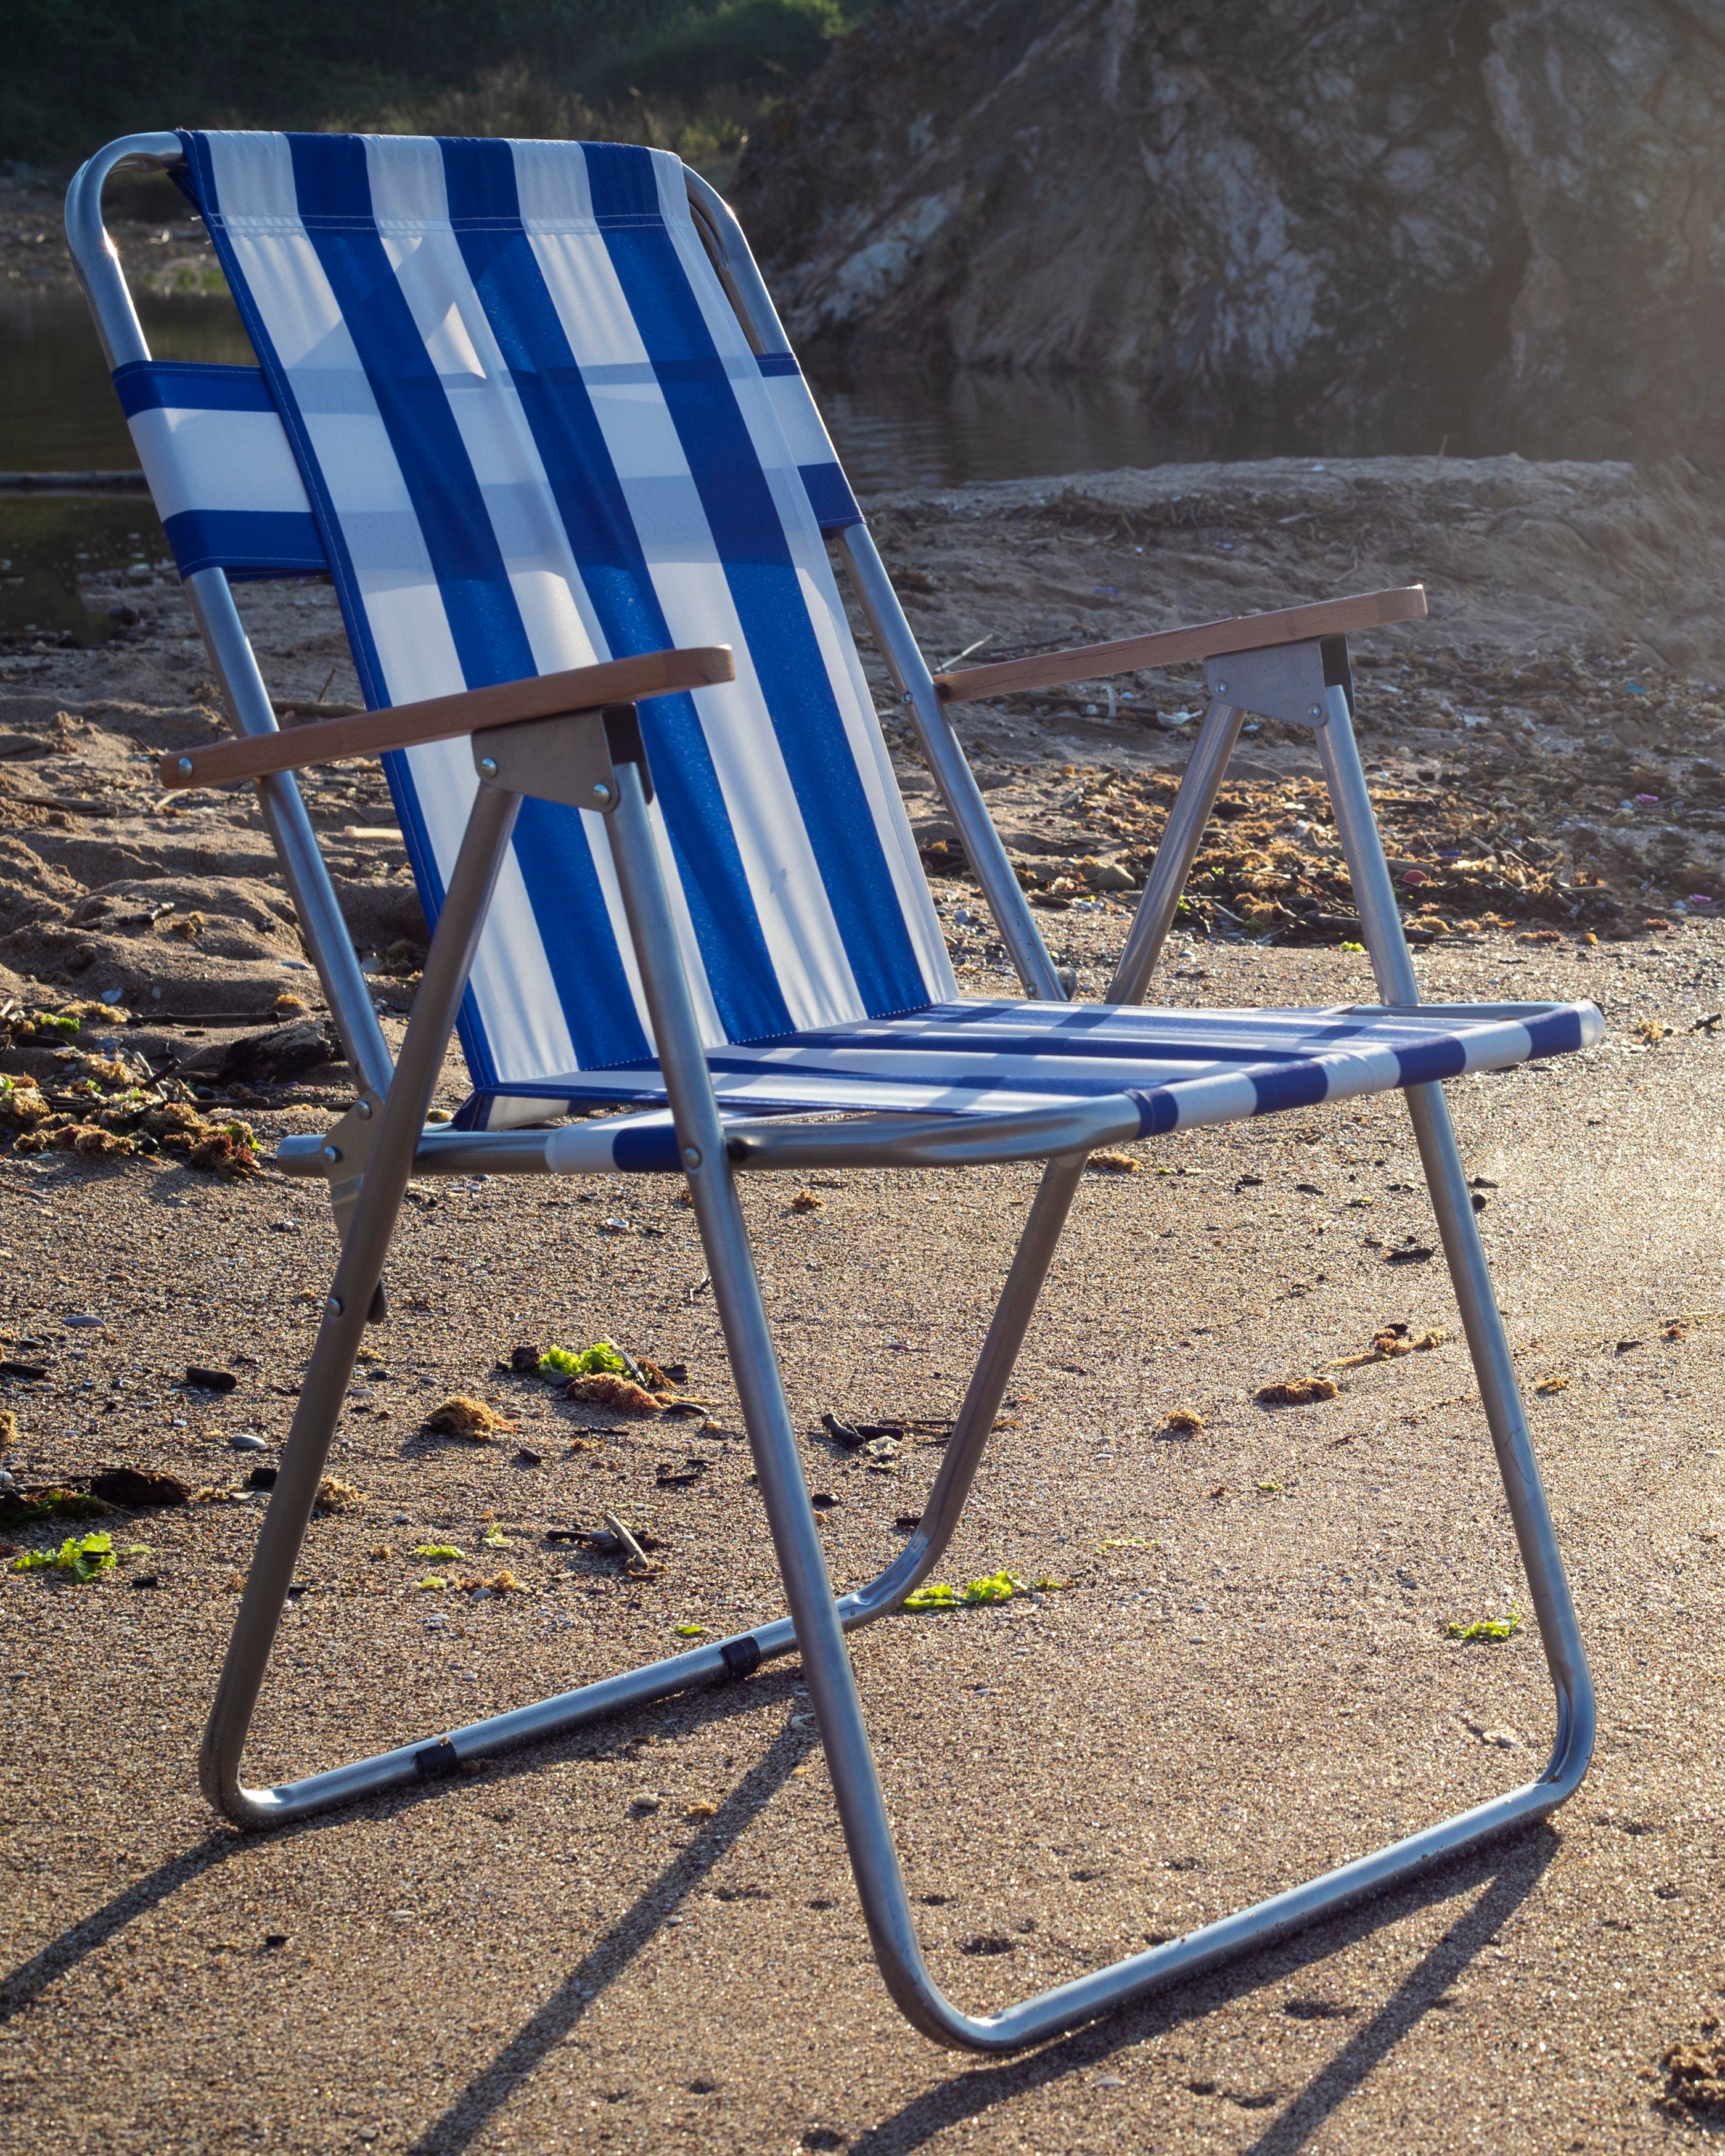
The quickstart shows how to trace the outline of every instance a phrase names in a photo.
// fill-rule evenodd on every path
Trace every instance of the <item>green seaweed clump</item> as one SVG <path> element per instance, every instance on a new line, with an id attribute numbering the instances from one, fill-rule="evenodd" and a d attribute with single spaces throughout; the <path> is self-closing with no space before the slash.
<path id="1" fill-rule="evenodd" d="M 1451 1640 L 1464 1643 L 1499 1642 L 1508 1640 L 1520 1629 L 1523 1620 L 1520 1611 L 1512 1609 L 1503 1620 L 1483 1620 L 1466 1625 L 1453 1621 L 1445 1626 L 1445 1635 Z"/>
<path id="2" fill-rule="evenodd" d="M 921 1610 L 979 1605 L 1006 1601 L 1031 1591 L 1021 1579 L 1004 1570 L 970 1581 L 962 1593 L 945 1583 L 932 1583 L 911 1593 L 901 1605 L 906 1609 Z"/>
<path id="3" fill-rule="evenodd" d="M 601 1341 L 578 1353 L 552 1345 L 542 1355 L 537 1366 L 537 1373 L 543 1378 L 571 1378 L 608 1373 L 627 1377 L 632 1375 L 629 1364 L 619 1350 L 609 1341 Z"/>
<path id="4" fill-rule="evenodd" d="M 92 1532 L 80 1538 L 67 1537 L 58 1551 L 46 1550 L 25 1553 L 12 1560 L 12 1571 L 51 1570 L 67 1573 L 77 1583 L 83 1584 L 116 1567 L 118 1562 L 112 1550 L 111 1536 L 105 1532 Z"/>

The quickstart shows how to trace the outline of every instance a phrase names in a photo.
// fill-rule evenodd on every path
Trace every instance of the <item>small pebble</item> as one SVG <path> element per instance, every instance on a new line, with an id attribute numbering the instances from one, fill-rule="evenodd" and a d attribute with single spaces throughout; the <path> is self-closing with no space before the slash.
<path id="1" fill-rule="evenodd" d="M 244 1453 L 267 1450 L 266 1440 L 254 1432 L 240 1431 L 231 1435 L 228 1441 L 230 1449 Z"/>

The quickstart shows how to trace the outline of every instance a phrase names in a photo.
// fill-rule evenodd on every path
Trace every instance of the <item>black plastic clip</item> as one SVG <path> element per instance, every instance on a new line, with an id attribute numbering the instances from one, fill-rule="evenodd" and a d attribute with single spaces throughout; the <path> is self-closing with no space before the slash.
<path id="1" fill-rule="evenodd" d="M 762 1660 L 761 1650 L 753 1635 L 747 1635 L 721 1642 L 721 1651 L 724 1666 L 724 1681 L 737 1681 L 746 1678 L 757 1668 Z"/>
<path id="2" fill-rule="evenodd" d="M 422 1782 L 434 1782 L 449 1779 L 458 1774 L 461 1763 L 460 1757 L 450 1739 L 446 1737 L 437 1743 L 416 1751 L 413 1755 L 414 1763 Z"/>

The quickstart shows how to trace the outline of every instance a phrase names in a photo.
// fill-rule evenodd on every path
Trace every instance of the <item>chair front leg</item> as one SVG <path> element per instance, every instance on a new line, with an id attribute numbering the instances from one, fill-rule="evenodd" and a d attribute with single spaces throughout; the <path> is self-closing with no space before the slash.
<path id="1" fill-rule="evenodd" d="M 244 1825 L 270 1825 L 276 1815 L 270 1794 L 245 1789 L 239 1780 L 240 1762 L 271 1648 L 395 1224 L 492 892 L 519 808 L 519 796 L 482 787 L 474 803 L 388 1095 L 369 1103 L 377 1129 L 258 1543 L 203 1741 L 199 1765 L 201 1784 L 208 1799 Z"/>
<path id="2" fill-rule="evenodd" d="M 1440 1084 L 1406 1088 L 1409 1112 L 1487 1420 L 1557 1702 L 1553 1751 L 1543 1779 L 1558 1786 L 1557 1803 L 1579 1786 L 1590 1761 L 1595 1725 L 1594 1698 L 1585 1652 L 1535 1455 L 1507 1337 L 1469 1192 L 1455 1130 Z M 1379 993 L 1386 1004 L 1414 1007 L 1420 995 L 1373 813 L 1344 686 L 1332 685 L 1325 693 L 1325 721 L 1316 735 Z"/>

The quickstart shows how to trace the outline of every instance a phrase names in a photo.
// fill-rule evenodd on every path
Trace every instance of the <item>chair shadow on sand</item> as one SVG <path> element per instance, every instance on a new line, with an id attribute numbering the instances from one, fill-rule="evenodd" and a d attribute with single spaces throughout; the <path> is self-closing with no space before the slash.
<path id="1" fill-rule="evenodd" d="M 1560 1845 L 1556 1831 L 1543 1821 L 1495 1845 L 1435 1866 L 1422 1887 L 1395 1892 L 1163 1997 L 1151 1999 L 1036 2052 L 941 2080 L 879 2124 L 856 2131 L 848 2143 L 850 2156 L 905 2156 L 951 2126 L 1187 2023 L 1197 2021 L 1430 1906 L 1491 1882 L 1378 2010 L 1281 2110 L 1241 2156 L 1294 2156 L 1448 1990 L 1537 1887 Z M 514 2038 L 413 2142 L 408 2156 L 462 2156 L 494 2115 L 516 2096 L 541 2062 L 751 1824 L 812 1746 L 786 1735 L 780 1738 L 701 1835 L 683 1850 Z"/>
<path id="2" fill-rule="evenodd" d="M 1435 1866 L 1426 1879 L 1212 1974 L 1024 2056 L 942 2077 L 890 2117 L 851 2134 L 849 2156 L 906 2156 L 942 2130 L 1071 2074 L 1093 2069 L 1136 2045 L 1204 2018 L 1338 1953 L 1373 1933 L 1485 1883 L 1486 1888 L 1384 2003 L 1298 2092 L 1255 2094 L 1243 2108 L 1282 2107 L 1243 2156 L 1295 2156 L 1427 2013 L 1440 2008 L 1450 1985 L 1533 1892 L 1559 1847 L 1556 1831 L 1542 1821 L 1511 1837 Z M 816 1747 L 813 1731 L 781 1730 L 722 1804 L 567 1974 L 550 1997 L 412 2143 L 408 2156 L 462 2156 L 495 2116 L 523 2092 L 543 2061 L 727 1855 Z M 248 1845 L 250 1837 L 223 1827 L 169 1860 L 62 1933 L 0 1981 L 1 2027 L 129 1926 Z M 707 1695 L 691 1720 L 731 1720 L 788 1702 L 795 1669 Z M 523 1753 L 489 1769 L 485 1779 L 510 1779 L 583 1753 L 580 1740 Z M 437 1788 L 375 1801 L 378 1818 L 439 1797 Z M 341 1831 L 348 1821 L 325 1817 L 285 1831 L 292 1836 Z M 609 1748 L 621 1733 L 614 1726 L 599 1742 Z"/>

